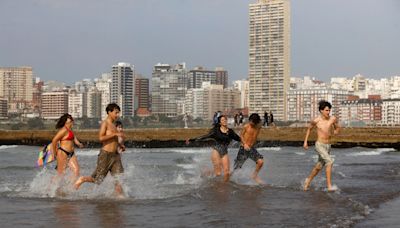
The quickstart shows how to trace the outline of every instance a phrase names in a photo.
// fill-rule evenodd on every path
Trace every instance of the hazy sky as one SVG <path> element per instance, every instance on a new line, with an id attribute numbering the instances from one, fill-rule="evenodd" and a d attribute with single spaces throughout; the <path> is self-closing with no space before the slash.
<path id="1" fill-rule="evenodd" d="M 189 69 L 201 65 L 211 70 L 220 65 L 229 71 L 230 81 L 245 78 L 248 72 L 248 4 L 257 0 L 0 0 L 0 66 L 33 66 L 35 74 L 45 80 L 57 80 L 69 83 L 86 78 L 94 78 L 105 72 L 109 72 L 112 65 L 118 62 L 128 62 L 135 65 L 135 71 L 150 78 L 153 66 L 159 62 L 173 64 L 185 61 Z M 291 0 L 291 76 L 311 75 L 326 81 L 333 76 L 352 76 L 359 73 L 372 78 L 386 77 L 400 74 L 400 0 Z"/>

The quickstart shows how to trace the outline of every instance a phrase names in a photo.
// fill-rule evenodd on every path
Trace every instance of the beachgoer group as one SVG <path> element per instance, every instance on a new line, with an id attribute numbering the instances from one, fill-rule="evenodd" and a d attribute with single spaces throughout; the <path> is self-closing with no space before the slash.
<path id="1" fill-rule="evenodd" d="M 79 177 L 79 167 L 76 155 L 74 151 L 74 144 L 82 148 L 83 144 L 75 136 L 72 130 L 73 120 L 72 116 L 68 114 L 61 116 L 56 125 L 58 131 L 52 141 L 52 145 L 53 151 L 57 151 L 57 172 L 59 176 L 63 176 L 68 166 L 73 172 L 75 190 L 78 189 L 83 183 L 88 182 L 100 184 L 109 172 L 113 177 L 118 177 L 124 170 L 121 159 L 121 153 L 126 150 L 124 145 L 125 137 L 122 124 L 119 120 L 120 108 L 116 103 L 111 103 L 106 107 L 107 117 L 101 124 L 99 134 L 99 141 L 103 144 L 97 159 L 97 165 L 91 176 L 83 176 Z M 255 169 L 251 177 L 258 183 L 262 184 L 263 182 L 258 175 L 264 163 L 263 156 L 256 150 L 255 145 L 262 126 L 265 125 L 273 124 L 273 116 L 271 111 L 269 114 L 265 111 L 264 124 L 257 113 L 252 113 L 241 131 L 240 137 L 233 129 L 228 128 L 228 118 L 219 111 L 215 113 L 213 120 L 213 126 L 208 134 L 195 138 L 187 139 L 186 143 L 210 140 L 214 141 L 211 154 L 211 159 L 213 166 L 213 174 L 220 177 L 223 172 L 223 181 L 228 182 L 232 174 L 230 170 L 230 162 L 228 154 L 228 147 L 232 140 L 240 142 L 239 150 L 234 163 L 234 171 L 242 167 L 245 161 L 249 158 L 255 162 Z M 305 179 L 303 189 L 308 190 L 313 179 L 325 165 L 326 167 L 326 177 L 327 187 L 329 191 L 333 190 L 331 180 L 331 176 L 333 160 L 330 155 L 331 141 L 331 136 L 339 133 L 340 128 L 336 117 L 330 116 L 331 104 L 326 101 L 320 101 L 319 106 L 320 116 L 311 121 L 308 127 L 304 141 L 304 149 L 308 150 L 308 139 L 312 129 L 317 128 L 317 140 L 315 144 L 315 148 L 318 154 L 318 161 L 312 170 L 309 176 Z M 115 178 L 115 182 L 114 190 L 117 196 L 123 196 L 124 192 L 121 184 L 118 178 Z M 235 124 L 239 125 L 243 123 L 243 113 L 235 114 Z"/>

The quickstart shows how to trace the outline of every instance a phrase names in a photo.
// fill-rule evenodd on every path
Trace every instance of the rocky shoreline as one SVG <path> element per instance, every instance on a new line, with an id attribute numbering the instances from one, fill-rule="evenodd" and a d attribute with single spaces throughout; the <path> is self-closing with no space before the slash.
<path id="1" fill-rule="evenodd" d="M 188 138 L 194 138 L 207 133 L 209 129 L 204 128 L 192 129 L 172 128 L 174 129 L 129 129 L 125 131 L 127 137 L 126 146 L 131 148 L 136 147 L 158 148 L 177 147 L 183 147 L 187 146 L 184 141 Z M 342 148 L 358 147 L 381 148 L 395 148 L 400 151 L 400 128 L 388 128 L 378 127 L 376 128 L 343 128 L 340 134 L 334 137 L 332 141 L 333 147 Z M 304 127 L 278 127 L 276 128 L 263 128 L 258 139 L 258 146 L 268 147 L 283 146 L 302 146 L 306 130 Z M 26 145 L 41 146 L 51 141 L 56 131 L 38 130 L 30 131 L 0 131 L 0 145 Z M 98 140 L 98 130 L 75 130 L 76 136 L 88 147 L 100 147 Z M 196 142 L 190 144 L 191 147 L 203 146 L 207 145 L 207 142 Z M 316 133 L 314 130 L 310 137 L 310 146 L 315 141 Z M 241 128 L 236 128 L 235 130 L 238 134 Z M 233 146 L 238 146 L 237 144 L 233 143 Z"/>

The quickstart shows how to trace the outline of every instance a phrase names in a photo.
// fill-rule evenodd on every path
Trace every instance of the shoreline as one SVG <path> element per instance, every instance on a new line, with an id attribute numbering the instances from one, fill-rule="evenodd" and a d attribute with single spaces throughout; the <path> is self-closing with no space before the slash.
<path id="1" fill-rule="evenodd" d="M 126 139 L 125 146 L 132 148 L 138 147 L 157 148 L 186 147 L 198 147 L 207 145 L 207 142 L 196 142 L 186 145 L 184 141 L 188 138 L 194 138 L 206 134 L 210 128 L 195 128 L 191 129 L 177 128 L 153 128 L 151 129 L 125 129 Z M 341 148 L 361 147 L 376 148 L 394 148 L 400 151 L 400 128 L 394 128 L 380 127 L 366 128 L 342 128 L 340 134 L 332 138 L 332 147 Z M 302 147 L 306 131 L 305 127 L 273 127 L 268 128 L 262 128 L 258 140 L 257 146 L 262 147 L 291 146 Z M 42 146 L 50 142 L 56 131 L 42 130 L 34 130 L 30 131 L 22 130 L 0 130 L 0 145 L 23 145 Z M 75 134 L 86 147 L 100 147 L 101 145 L 98 141 L 98 130 L 74 130 Z M 309 144 L 313 145 L 316 139 L 316 131 L 313 130 L 309 139 Z M 235 132 L 239 134 L 241 128 L 234 128 Z M 236 143 L 232 143 L 234 147 Z"/>

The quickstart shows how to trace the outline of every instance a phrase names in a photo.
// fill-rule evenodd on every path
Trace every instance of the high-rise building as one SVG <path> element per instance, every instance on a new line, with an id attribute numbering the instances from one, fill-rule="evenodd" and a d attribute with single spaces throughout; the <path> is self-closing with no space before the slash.
<path id="1" fill-rule="evenodd" d="M 84 93 L 76 90 L 77 89 L 71 89 L 68 94 L 68 113 L 74 117 L 72 118 L 82 118 L 84 115 Z"/>
<path id="2" fill-rule="evenodd" d="M 30 106 L 33 98 L 33 72 L 32 67 L 0 67 L 0 97 L 7 99 L 8 103 L 8 112 L 17 113 Z"/>
<path id="3" fill-rule="evenodd" d="M 224 89 L 228 87 L 228 71 L 227 71 L 222 67 L 216 67 L 215 71 L 216 75 L 216 84 L 219 85 L 223 85 L 223 87 Z"/>
<path id="4" fill-rule="evenodd" d="M 200 66 L 198 66 L 191 70 L 187 73 L 188 83 L 188 89 L 195 88 L 201 88 L 203 82 L 209 82 L 212 84 L 216 84 L 217 79 L 216 78 L 216 71 L 208 70 L 207 70 Z"/>
<path id="5" fill-rule="evenodd" d="M 86 114 L 88 118 L 101 118 L 101 101 L 102 93 L 97 88 L 93 86 L 94 87 L 90 87 L 88 91 L 86 93 L 87 105 L 86 110 L 87 110 Z"/>
<path id="6" fill-rule="evenodd" d="M 222 85 L 214 85 L 209 82 L 203 82 L 202 88 L 196 88 L 187 90 L 185 105 L 185 112 L 189 114 L 194 118 L 198 118 L 210 120 L 212 119 L 216 111 L 229 112 L 240 107 L 240 93 L 237 89 L 229 88 L 224 89 Z"/>
<path id="7" fill-rule="evenodd" d="M 42 95 L 42 118 L 47 119 L 56 119 L 60 118 L 62 114 L 68 113 L 68 92 L 64 91 L 60 91 L 58 92 L 44 92 Z"/>
<path id="8" fill-rule="evenodd" d="M 106 118 L 107 114 L 105 109 L 110 102 L 111 94 L 111 87 L 112 79 L 111 74 L 107 73 L 105 73 L 101 75 L 101 78 L 95 79 L 95 85 L 97 89 L 97 90 L 101 92 L 101 108 L 100 106 L 101 112 L 101 119 L 102 119 Z"/>
<path id="9" fill-rule="evenodd" d="M 138 104 L 135 106 L 135 110 L 141 109 L 144 110 L 148 111 L 149 109 L 149 79 L 141 76 L 137 76 L 135 79 L 135 104 Z"/>
<path id="10" fill-rule="evenodd" d="M 111 96 L 111 102 L 117 103 L 121 109 L 121 116 L 133 116 L 134 114 L 134 73 L 134 66 L 127 63 L 120 62 L 116 65 L 112 65 L 112 73 Z"/>
<path id="11" fill-rule="evenodd" d="M 242 79 L 244 80 L 240 80 L 234 81 L 233 86 L 233 87 L 239 91 L 240 91 L 240 108 L 248 108 L 249 106 L 249 82 L 250 81 Z"/>
<path id="12" fill-rule="evenodd" d="M 0 98 L 0 119 L 6 119 L 8 116 L 8 109 L 7 100 L 3 98 Z"/>
<path id="13" fill-rule="evenodd" d="M 152 114 L 159 114 L 164 115 L 172 117 L 183 114 L 183 108 L 187 86 L 187 73 L 185 63 L 177 64 L 174 66 L 167 64 L 160 64 L 155 65 L 153 70 L 152 77 Z"/>
<path id="14" fill-rule="evenodd" d="M 267 110 L 273 111 L 276 120 L 286 120 L 287 96 L 290 80 L 290 4 L 289 0 L 259 0 L 255 3 L 249 5 L 249 86 L 249 111 L 262 114 Z"/>

